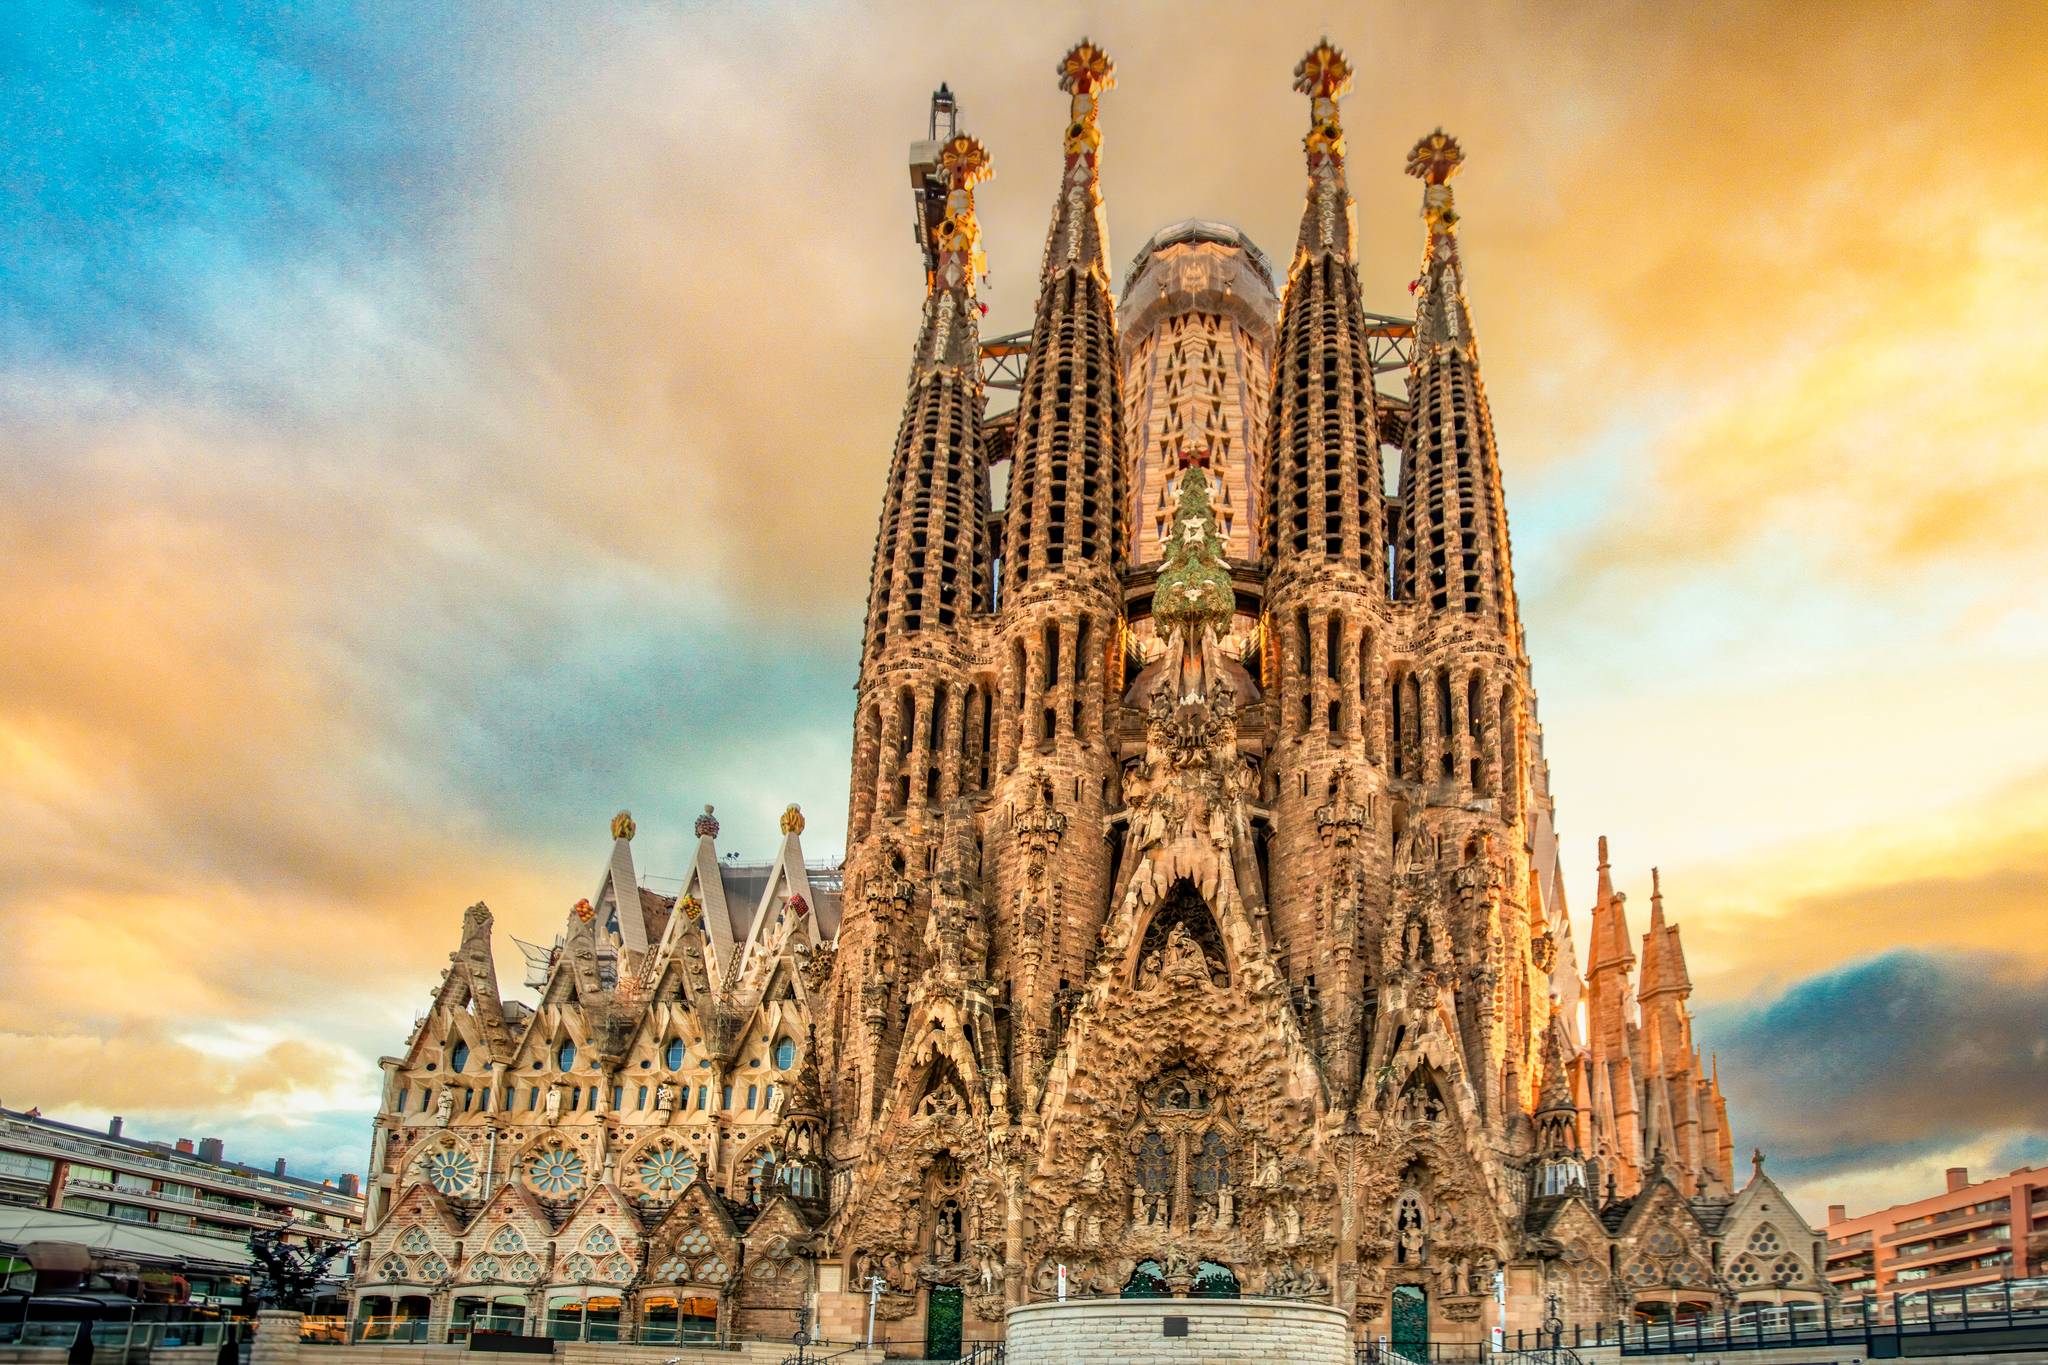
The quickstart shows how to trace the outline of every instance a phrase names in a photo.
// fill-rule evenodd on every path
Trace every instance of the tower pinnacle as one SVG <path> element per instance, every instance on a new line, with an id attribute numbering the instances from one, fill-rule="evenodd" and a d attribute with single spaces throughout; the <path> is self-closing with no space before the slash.
<path id="1" fill-rule="evenodd" d="M 1013 467 L 1002 547 L 1005 601 L 1014 601 L 1014 590 L 1065 568 L 1106 575 L 1112 569 L 1120 546 L 1119 446 L 1122 424 L 1112 292 L 1107 262 L 1107 227 L 1099 176 L 1099 96 L 1114 84 L 1114 64 L 1102 49 L 1084 39 L 1058 64 L 1059 87 L 1070 95 L 1070 117 L 1064 136 L 1064 170 L 1049 229 L 1030 351 L 1016 418 Z"/>
<path id="2" fill-rule="evenodd" d="M 1069 265 L 1101 273 L 1107 282 L 1107 228 L 1100 189 L 1098 159 L 1102 138 L 1099 122 L 1099 95 L 1115 85 L 1115 67 L 1108 54 L 1085 38 L 1064 57 L 1057 69 L 1060 88 L 1070 95 L 1070 120 L 1064 136 L 1064 167 L 1061 192 L 1048 240 L 1042 275 L 1047 278 Z"/>
<path id="3" fill-rule="evenodd" d="M 1310 128 L 1303 141 L 1309 176 L 1309 190 L 1293 273 L 1310 252 L 1342 250 L 1347 261 L 1355 258 L 1355 229 L 1352 203 L 1346 184 L 1343 165 L 1345 146 L 1337 101 L 1351 89 L 1353 70 L 1342 52 L 1324 38 L 1295 67 L 1294 89 L 1310 97 Z M 1343 234 L 1340 247 L 1338 234 L 1340 216 Z"/>

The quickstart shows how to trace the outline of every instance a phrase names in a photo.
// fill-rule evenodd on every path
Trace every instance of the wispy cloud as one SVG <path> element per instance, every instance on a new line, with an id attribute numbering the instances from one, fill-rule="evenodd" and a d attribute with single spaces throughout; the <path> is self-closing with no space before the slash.
<path id="1" fill-rule="evenodd" d="M 764 852 L 782 803 L 805 804 L 813 854 L 840 839 L 858 613 L 921 283 L 902 188 L 902 156 L 934 84 L 949 79 L 999 167 L 979 201 L 993 267 L 991 329 L 1024 321 L 1058 160 L 1057 53 L 1086 29 L 1118 56 L 1104 167 L 1117 242 L 1189 214 L 1233 218 L 1276 253 L 1294 236 L 1305 111 L 1286 74 L 1325 21 L 1211 5 L 958 12 L 931 5 L 597 9 L 32 6 L 2 38 L 9 136 L 0 159 L 0 557 L 9 647 L 0 653 L 1 1059 L 82 1114 L 146 1101 L 127 1080 L 200 1040 L 265 1031 L 295 1089 L 265 1090 L 245 1062 L 209 1064 L 264 1141 L 336 1145 L 311 1119 L 372 1085 L 471 900 L 489 900 L 507 932 L 544 938 L 594 877 L 609 812 L 632 805 L 648 871 L 678 867 L 697 806 L 718 802 L 729 847 Z M 1583 887 L 1597 831 L 1630 861 L 1663 863 L 1706 999 L 1831 972 L 1887 946 L 1995 948 L 2043 887 L 2031 778 L 2048 758 L 2048 726 L 2030 700 L 2048 651 L 2041 605 L 2047 283 L 2042 12 L 2008 5 L 1972 17 L 1837 5 L 1489 7 L 1454 14 L 1375 3 L 1344 20 L 1362 83 L 1346 114 L 1368 301 L 1398 310 L 1420 243 L 1404 149 L 1441 122 L 1473 155 L 1457 187 L 1573 879 Z M 1736 1123 L 1775 1132 L 1782 1090 L 1738 1090 Z"/>

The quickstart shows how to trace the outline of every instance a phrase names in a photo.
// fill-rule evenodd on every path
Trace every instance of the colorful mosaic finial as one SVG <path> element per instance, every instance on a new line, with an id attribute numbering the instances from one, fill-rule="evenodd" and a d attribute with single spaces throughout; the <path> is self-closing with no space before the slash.
<path id="1" fill-rule="evenodd" d="M 1342 159 L 1345 149 L 1337 101 L 1351 89 L 1353 70 L 1341 52 L 1324 39 L 1295 67 L 1294 88 L 1311 99 L 1311 126 L 1303 145 L 1310 154 L 1312 162 L 1320 156 Z"/>
<path id="2" fill-rule="evenodd" d="M 939 264 L 932 281 L 932 288 L 959 288 L 972 296 L 977 278 L 985 272 L 986 262 L 980 243 L 980 232 L 974 210 L 973 187 L 993 176 L 993 163 L 983 143 L 962 133 L 952 138 L 941 151 L 939 166 L 947 187 L 946 213 L 934 233 Z"/>
<path id="3" fill-rule="evenodd" d="M 715 838 L 720 831 L 720 824 L 715 816 L 713 804 L 705 804 L 702 814 L 695 820 L 694 831 L 699 838 L 709 836 Z"/>
<path id="4" fill-rule="evenodd" d="M 629 811 L 621 810 L 613 818 L 611 824 L 612 837 L 616 840 L 622 839 L 629 841 L 634 838 L 637 827 Z"/>
<path id="5" fill-rule="evenodd" d="M 1100 93 L 1115 86 L 1115 64 L 1104 51 L 1085 39 L 1069 52 L 1059 65 L 1060 88 L 1071 96 L 1071 117 L 1065 140 L 1067 155 L 1093 155 L 1101 143 L 1098 115 Z"/>
<path id="6" fill-rule="evenodd" d="M 1351 89 L 1354 72 L 1343 53 L 1324 37 L 1295 67 L 1295 90 L 1315 98 L 1337 100 Z"/>
<path id="7" fill-rule="evenodd" d="M 1405 169 L 1406 173 L 1433 186 L 1441 186 L 1458 173 L 1464 162 L 1464 152 L 1456 139 L 1439 128 L 1420 140 L 1410 152 Z"/>

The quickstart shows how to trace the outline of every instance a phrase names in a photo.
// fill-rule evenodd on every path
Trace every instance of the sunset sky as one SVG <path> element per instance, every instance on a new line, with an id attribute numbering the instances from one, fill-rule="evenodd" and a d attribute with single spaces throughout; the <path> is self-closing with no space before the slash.
<path id="1" fill-rule="evenodd" d="M 1225 218 L 1284 261 L 1301 211 L 1306 102 L 1289 88 L 1293 63 L 1326 30 L 1360 72 L 1344 111 L 1368 307 L 1403 311 L 1421 240 L 1405 149 L 1438 124 L 1465 143 L 1461 239 L 1513 519 L 1516 565 L 1581 944 L 1600 833 L 1641 916 L 1654 863 L 1690 956 L 1701 1039 L 1720 1054 L 1740 1152 L 1759 1144 L 1810 1216 L 1938 1191 L 1947 1164 L 1989 1173 L 2048 1158 L 2048 7 L 2037 4 L 1391 5 L 300 5 L 260 20 L 219 5 L 91 6 L 32 0 L 0 19 L 0 1104 L 155 1137 L 222 1135 L 232 1155 L 325 1175 L 364 1166 L 378 1055 L 399 1048 L 476 899 L 497 912 L 506 986 L 519 976 L 506 934 L 545 941 L 597 882 L 613 810 L 634 810 L 643 873 L 679 874 L 694 812 L 715 801 L 729 849 L 764 857 L 786 802 L 803 804 L 811 857 L 839 852 L 866 567 L 922 289 L 903 155 L 943 78 L 997 165 L 978 198 L 991 270 L 989 331 L 1026 326 L 1065 122 L 1053 64 L 1085 32 L 1117 59 L 1102 162 L 1116 261 L 1173 218 Z"/>

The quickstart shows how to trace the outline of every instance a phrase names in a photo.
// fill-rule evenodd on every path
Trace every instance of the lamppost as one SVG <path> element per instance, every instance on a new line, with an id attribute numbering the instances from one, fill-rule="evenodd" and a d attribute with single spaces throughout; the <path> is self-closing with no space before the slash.
<path id="1" fill-rule="evenodd" d="M 812 1339 L 808 1329 L 809 1311 L 808 1307 L 798 1307 L 797 1312 L 797 1327 L 791 1339 L 798 1349 L 794 1355 L 785 1359 L 782 1365 L 808 1365 L 817 1358 L 807 1354 L 806 1348 Z"/>

